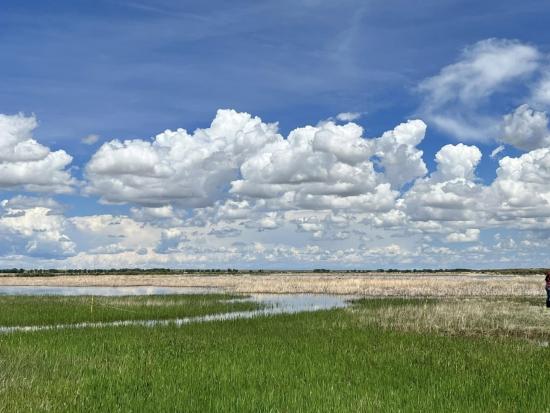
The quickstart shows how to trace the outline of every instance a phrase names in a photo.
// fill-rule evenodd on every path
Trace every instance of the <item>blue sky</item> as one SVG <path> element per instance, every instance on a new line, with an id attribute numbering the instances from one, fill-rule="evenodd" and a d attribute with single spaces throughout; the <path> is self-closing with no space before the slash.
<path id="1" fill-rule="evenodd" d="M 417 180 L 427 179 L 437 168 L 436 155 L 446 144 L 476 145 L 483 157 L 457 149 L 448 161 L 455 164 L 470 156 L 476 173 L 461 177 L 487 191 L 496 191 L 499 162 L 505 156 L 517 159 L 530 151 L 548 147 L 541 127 L 517 127 L 521 115 L 534 122 L 546 114 L 547 102 L 535 97 L 544 88 L 550 40 L 545 22 L 549 21 L 550 7 L 545 1 L 426 1 L 413 5 L 406 1 L 299 1 L 255 2 L 95 1 L 17 2 L 7 0 L 0 15 L 0 114 L 34 116 L 39 125 L 23 129 L 52 152 L 63 151 L 73 158 L 61 168 L 68 172 L 62 187 L 21 179 L 0 184 L 4 201 L 23 196 L 32 200 L 22 209 L 4 207 L 4 213 L 37 218 L 46 198 L 63 205 L 57 224 L 45 223 L 39 229 L 4 219 L 1 238 L 14 245 L 1 251 L 0 264 L 30 266 L 114 266 L 118 265 L 217 266 L 277 266 L 300 267 L 331 266 L 370 266 L 378 250 L 377 266 L 431 266 L 462 265 L 473 260 L 464 250 L 478 246 L 480 254 L 473 266 L 544 266 L 546 257 L 528 255 L 513 262 L 499 261 L 504 254 L 493 249 L 504 240 L 527 241 L 545 247 L 546 212 L 537 210 L 536 223 L 526 223 L 526 213 L 515 196 L 477 207 L 486 210 L 507 210 L 497 217 L 486 216 L 462 220 L 415 214 L 422 208 L 405 199 Z M 421 119 L 427 126 L 424 138 L 411 147 L 421 150 L 427 170 L 390 189 L 396 191 L 395 204 L 383 211 L 370 208 L 359 210 L 346 193 L 329 202 L 321 212 L 296 196 L 320 194 L 296 186 L 298 170 L 287 177 L 293 189 L 277 193 L 276 197 L 295 196 L 294 202 L 280 206 L 250 190 L 233 188 L 240 179 L 249 187 L 257 177 L 247 161 L 258 154 L 230 153 L 237 164 L 227 163 L 215 174 L 196 179 L 203 185 L 218 184 L 222 188 L 185 202 L 186 192 L 205 190 L 182 185 L 143 197 L 127 194 L 134 183 L 149 188 L 160 183 L 145 179 L 136 165 L 124 167 L 125 157 L 106 167 L 101 158 L 123 156 L 120 151 L 98 152 L 100 146 L 113 140 L 140 139 L 146 141 L 166 130 L 208 128 L 220 108 L 258 116 L 265 123 L 278 122 L 278 133 L 285 139 L 296 128 L 336 120 L 338 113 L 357 113 L 349 119 L 364 128 L 363 138 L 376 138 L 410 119 Z M 128 220 L 127 228 L 118 235 L 102 229 L 92 238 L 82 220 Z M 225 225 L 217 211 L 227 202 L 249 203 L 248 217 Z M 415 223 L 373 227 L 378 214 L 386 214 L 398 210 Z M 151 226 L 147 239 L 136 243 L 111 241 L 130 237 L 132 227 Z M 486 72 L 460 72 L 465 61 L 475 67 L 487 53 L 494 58 Z M 500 56 L 518 54 L 517 64 L 504 57 L 510 71 L 494 82 Z M 503 137 L 503 117 L 525 104 L 531 105 L 508 122 L 514 135 Z M 318 222 L 318 232 L 302 229 L 298 212 Z M 327 225 L 325 213 L 345 217 L 348 227 Z M 441 74 L 448 67 L 468 83 L 444 80 Z M 322 253 L 279 253 L 280 248 L 321 249 Z M 169 172 L 156 170 L 154 174 L 189 174 L 163 159 Z M 354 196 L 365 196 L 372 190 L 363 185 L 354 188 Z M 55 233 L 56 240 L 37 237 L 46 227 Z M 209 171 L 219 162 L 208 158 L 199 164 Z M 467 84 L 479 83 L 480 94 L 467 92 Z M 142 212 L 143 208 L 171 208 L 162 213 Z M 168 251 L 158 247 L 169 238 L 175 246 Z M 102 254 L 100 244 L 113 245 L 109 254 Z M 504 148 L 493 159 L 488 155 L 501 144 Z M 381 251 L 394 245 L 407 253 Z M 444 99 L 436 98 L 437 92 L 449 87 Z M 377 172 L 385 170 L 372 153 Z M 455 200 L 471 209 L 473 200 Z M 426 244 L 426 251 L 412 251 L 420 243 Z M 226 182 L 218 178 L 226 173 L 234 177 Z M 510 215 L 522 217 L 522 222 L 511 221 Z M 447 252 L 440 257 L 428 248 Z M 352 232 L 356 222 L 366 227 Z M 131 156 L 153 155 L 134 151 Z M 82 138 L 96 135 L 85 144 Z M 545 194 L 546 186 L 535 191 Z"/>

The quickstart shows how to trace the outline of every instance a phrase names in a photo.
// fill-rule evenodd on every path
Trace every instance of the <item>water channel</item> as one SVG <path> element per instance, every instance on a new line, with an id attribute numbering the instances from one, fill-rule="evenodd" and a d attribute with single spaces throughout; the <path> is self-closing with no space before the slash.
<path id="1" fill-rule="evenodd" d="M 95 328 L 100 328 L 124 326 L 138 326 L 149 327 L 173 325 L 180 326 L 192 323 L 240 319 L 246 319 L 263 316 L 325 310 L 347 307 L 354 296 L 323 294 L 251 294 L 235 300 L 253 302 L 261 304 L 262 308 L 257 310 L 223 313 L 200 316 L 160 320 L 130 320 L 106 322 L 86 322 L 70 324 L 63 324 L 32 326 L 20 326 L 0 327 L 0 333 L 27 332 L 53 330 Z M 225 293 L 222 289 L 197 287 L 155 287 L 151 286 L 129 287 L 72 287 L 28 286 L 0 286 L 0 295 L 48 295 L 71 296 L 118 296 L 141 295 L 194 294 Z"/>

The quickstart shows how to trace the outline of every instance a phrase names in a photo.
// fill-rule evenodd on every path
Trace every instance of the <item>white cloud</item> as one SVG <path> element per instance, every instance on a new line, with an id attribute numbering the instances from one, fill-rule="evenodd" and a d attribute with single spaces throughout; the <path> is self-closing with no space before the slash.
<path id="1" fill-rule="evenodd" d="M 373 163 L 369 159 L 373 152 L 372 144 L 361 137 L 362 128 L 352 123 L 341 126 L 328 122 L 316 127 L 310 126 L 293 130 L 287 139 L 280 139 L 276 142 L 265 146 L 256 154 L 245 161 L 241 167 L 242 179 L 232 182 L 231 193 L 245 197 L 270 199 L 281 207 L 299 207 L 312 209 L 341 208 L 383 209 L 392 204 L 396 195 L 380 175 L 375 172 Z"/>
<path id="2" fill-rule="evenodd" d="M 413 120 L 399 125 L 393 130 L 384 133 L 381 138 L 374 140 L 376 154 L 380 160 L 380 164 L 383 168 L 385 177 L 392 185 L 394 188 L 399 189 L 402 185 L 426 174 L 427 168 L 422 158 L 423 152 L 416 147 L 424 138 L 426 130 L 426 124 L 420 120 Z"/>
<path id="3" fill-rule="evenodd" d="M 526 150 L 531 150 L 550 146 L 550 132 L 548 128 L 548 117 L 546 113 L 531 109 L 528 105 L 525 104 L 520 106 L 512 113 L 504 116 L 501 141 L 512 145 L 519 149 Z"/>
<path id="4" fill-rule="evenodd" d="M 275 124 L 265 124 L 258 118 L 245 113 L 238 113 L 232 110 L 219 110 L 210 127 L 206 129 L 198 129 L 191 135 L 183 129 L 172 131 L 168 130 L 156 136 L 153 141 L 137 140 L 128 140 L 123 142 L 116 140 L 103 144 L 86 166 L 86 175 L 89 181 L 86 193 L 99 194 L 104 202 L 133 202 L 148 206 L 161 206 L 171 203 L 188 207 L 199 207 L 209 205 L 222 198 L 230 182 L 238 177 L 239 167 L 245 158 L 270 142 L 280 139 Z"/>
<path id="5" fill-rule="evenodd" d="M 392 187 L 398 189 L 405 183 L 425 174 L 426 168 L 421 158 L 422 152 L 415 147 L 424 137 L 426 125 L 420 121 L 409 121 L 376 139 L 366 139 L 362 137 L 362 127 L 352 123 L 340 126 L 328 121 L 316 127 L 310 126 L 293 130 L 287 139 L 268 145 L 244 162 L 241 168 L 242 179 L 232 182 L 231 193 L 246 197 L 266 199 L 280 207 L 294 207 L 310 209 L 354 209 L 380 211 L 391 208 L 398 193 Z M 374 160 L 378 162 L 384 172 L 375 172 Z"/>
<path id="6" fill-rule="evenodd" d="M 0 202 L 0 206 L 5 210 L 10 211 L 22 211 L 38 207 L 47 208 L 52 215 L 52 213 L 61 214 L 66 208 L 58 202 L 51 198 L 43 197 L 34 197 L 21 195 L 17 195 L 12 198 L 4 200 Z"/>
<path id="7" fill-rule="evenodd" d="M 20 114 L 11 116 L 0 114 L 0 189 L 16 189 L 20 188 L 30 191 L 64 193 L 72 191 L 75 181 L 71 176 L 67 168 L 72 161 L 72 157 L 62 150 L 52 152 L 49 148 L 37 142 L 32 136 L 32 132 L 38 126 L 35 117 L 26 117 Z"/>
<path id="8" fill-rule="evenodd" d="M 449 134 L 461 140 L 486 140 L 497 137 L 499 120 L 490 113 L 484 113 L 479 107 L 498 91 L 501 91 L 512 82 L 533 74 L 540 66 L 540 54 L 535 47 L 511 40 L 489 39 L 478 42 L 464 50 L 459 61 L 443 68 L 440 73 L 423 81 L 418 88 L 425 95 L 420 111 L 429 122 Z"/>
<path id="9" fill-rule="evenodd" d="M 265 124 L 259 118 L 229 110 L 219 110 L 209 129 L 199 129 L 190 135 L 185 130 L 167 131 L 156 136 L 152 142 L 142 140 L 112 141 L 101 146 L 86 166 L 87 194 L 99 194 L 104 202 L 122 203 L 130 202 L 149 207 L 160 207 L 170 205 L 181 207 L 206 207 L 221 202 L 266 202 L 265 209 L 283 208 L 387 210 L 391 208 L 402 185 L 427 172 L 420 150 L 415 147 L 424 139 L 426 125 L 418 120 L 405 122 L 377 139 L 366 139 L 362 137 L 363 128 L 353 123 L 338 125 L 330 121 L 293 130 L 286 139 L 278 134 L 276 124 Z M 376 172 L 374 162 L 378 163 L 382 171 Z"/>
<path id="10" fill-rule="evenodd" d="M 81 139 L 81 142 L 87 145 L 92 145 L 96 143 L 99 139 L 99 135 L 95 134 L 91 134 Z"/>
<path id="11" fill-rule="evenodd" d="M 290 222 L 295 225 L 298 232 L 302 232 L 310 234 L 314 239 L 345 239 L 349 237 L 349 231 L 342 231 L 350 226 L 350 222 L 355 220 L 355 214 L 351 215 L 343 214 L 335 214 L 330 211 L 291 211 L 286 214 L 286 219 Z"/>
<path id="12" fill-rule="evenodd" d="M 102 245 L 89 249 L 86 253 L 94 255 L 99 254 L 119 254 L 132 251 L 132 248 L 126 247 L 119 243 L 114 243 L 110 244 Z"/>
<path id="13" fill-rule="evenodd" d="M 401 209 L 395 209 L 385 213 L 373 213 L 369 214 L 365 220 L 373 226 L 379 228 L 405 228 L 407 221 L 407 216 Z"/>
<path id="14" fill-rule="evenodd" d="M 272 230 L 278 228 L 281 224 L 281 219 L 276 212 L 269 212 L 257 222 L 257 226 L 259 230 Z"/>
<path id="15" fill-rule="evenodd" d="M 103 256 L 112 263 L 118 255 L 122 263 L 135 258 L 138 263 L 148 258 L 153 262 L 222 262 L 306 262 L 346 260 L 350 263 L 377 262 L 372 254 L 380 253 L 380 260 L 393 256 L 402 263 L 423 259 L 427 263 L 437 263 L 437 257 L 444 253 L 451 264 L 461 257 L 447 247 L 419 246 L 420 236 L 427 242 L 465 243 L 478 241 L 483 230 L 490 228 L 533 228 L 547 218 L 547 183 L 544 152 L 533 151 L 520 158 L 501 158 L 495 182 L 486 186 L 475 174 L 482 157 L 479 147 L 462 144 L 445 145 L 435 154 L 436 170 L 429 175 L 418 146 L 424 138 L 427 126 L 420 120 L 407 121 L 377 138 L 364 138 L 362 127 L 352 123 L 338 125 L 330 121 L 293 130 L 286 139 L 277 133 L 277 128 L 249 115 L 220 110 L 210 128 L 196 131 L 191 135 L 181 130 L 159 134 L 152 143 L 144 141 L 110 142 L 95 154 L 87 169 L 94 191 L 101 187 L 97 183 L 107 180 L 113 193 L 101 193 L 107 201 L 134 202 L 143 206 L 131 208 L 132 217 L 87 217 L 84 228 L 78 218 L 70 218 L 80 233 L 87 232 L 90 245 L 83 249 L 96 257 Z M 203 192 L 198 208 L 183 210 L 191 204 L 180 201 L 182 185 L 192 186 L 214 176 L 220 191 Z M 310 241 L 327 244 L 326 248 L 297 248 Z M 132 185 L 146 192 L 136 198 L 125 188 Z M 246 148 L 234 142 L 243 138 L 243 129 L 251 142 Z M 160 191 L 155 193 L 143 184 L 148 177 Z M 482 260 L 492 253 L 480 249 L 474 258 Z M 154 169 L 160 166 L 183 178 L 180 183 L 169 173 Z M 135 232 L 141 232 L 147 237 L 129 242 Z M 193 151 L 175 151 L 182 142 Z M 99 231 L 89 228 L 98 221 L 103 222 Z M 247 246 L 256 245 L 261 238 L 261 250 Z M 535 178 L 540 180 L 540 187 L 532 183 Z M 402 189 L 407 182 L 413 182 L 410 188 Z M 388 243 L 390 238 L 400 243 Z"/>
<path id="16" fill-rule="evenodd" d="M 550 148 L 543 148 L 526 153 L 517 158 L 505 157 L 499 161 L 499 167 L 497 171 L 497 177 L 491 186 L 493 193 L 492 201 L 497 203 L 499 212 L 503 219 L 514 217 L 550 217 Z"/>
<path id="17" fill-rule="evenodd" d="M 171 205 L 165 205 L 167 206 L 146 208 L 146 207 L 138 209 L 136 208 L 132 208 L 132 212 L 134 216 L 138 217 L 143 220 L 154 219 L 166 219 L 174 217 L 174 211 Z"/>
<path id="18" fill-rule="evenodd" d="M 116 216 L 105 214 L 107 215 L 97 215 L 72 217 L 67 219 L 74 227 L 80 236 L 79 240 L 84 249 L 103 247 L 111 244 L 115 244 L 119 247 L 135 251 L 142 248 L 152 247 L 157 244 L 161 236 L 163 229 L 152 223 L 143 223 L 126 216 Z"/>
<path id="19" fill-rule="evenodd" d="M 490 157 L 491 159 L 495 159 L 497 156 L 499 154 L 505 150 L 505 149 L 504 145 L 499 145 L 491 152 Z"/>
<path id="20" fill-rule="evenodd" d="M 448 181 L 457 178 L 468 180 L 473 180 L 475 169 L 480 161 L 482 156 L 480 150 L 475 146 L 470 146 L 460 143 L 456 145 L 446 145 L 442 147 L 436 155 L 437 171 L 435 175 L 438 179 Z"/>
<path id="21" fill-rule="evenodd" d="M 358 119 L 364 114 L 361 112 L 343 112 L 336 115 L 336 119 L 343 122 L 350 122 Z"/>
<path id="22" fill-rule="evenodd" d="M 550 70 L 546 69 L 541 78 L 538 82 L 534 85 L 532 93 L 532 100 L 535 104 L 539 105 L 546 106 L 550 105 Z"/>
<path id="23" fill-rule="evenodd" d="M 189 133 L 183 130 L 167 131 L 150 140 L 111 141 L 100 147 L 87 166 L 88 193 L 100 195 L 104 201 L 131 203 L 130 216 L 102 215 L 64 217 L 65 207 L 54 200 L 19 195 L 0 203 L 0 264 L 23 262 L 23 257 L 39 265 L 114 267 L 135 266 L 266 266 L 311 267 L 327 263 L 335 266 L 414 265 L 438 266 L 443 255 L 448 266 L 478 262 L 482 266 L 505 258 L 510 239 L 517 239 L 516 248 L 525 248 L 515 262 L 542 254 L 546 245 L 516 234 L 550 231 L 550 148 L 536 132 L 547 128 L 546 114 L 521 107 L 509 119 L 509 130 L 522 131 L 523 141 L 518 144 L 509 137 L 507 143 L 534 149 L 520 156 L 500 158 L 495 180 L 486 184 L 475 174 L 483 156 L 478 147 L 463 144 L 445 145 L 435 155 L 436 169 L 429 174 L 419 147 L 426 133 L 426 123 L 412 119 L 375 138 L 365 138 L 361 126 L 351 123 L 340 125 L 330 121 L 293 130 L 286 139 L 278 133 L 276 124 L 267 124 L 252 115 L 221 109 L 209 128 Z M 467 248 L 457 244 L 477 242 L 488 229 L 497 229 L 505 235 L 491 247 Z M 9 135 L 27 141 L 36 121 L 21 117 Z M 13 156 L 28 156 L 17 162 L 31 162 L 29 157 L 52 153 L 48 149 L 34 142 L 28 155 L 15 151 Z M 502 152 L 498 147 L 491 156 Z"/>
<path id="24" fill-rule="evenodd" d="M 446 242 L 463 242 L 467 239 L 477 240 L 468 236 L 467 229 L 504 228 L 530 230 L 550 229 L 550 148 L 541 148 L 516 157 L 505 157 L 500 160 L 495 179 L 490 185 L 484 185 L 476 178 L 475 169 L 482 155 L 476 147 L 459 144 L 443 147 L 435 157 L 439 167 L 429 177 L 417 180 L 398 202 L 398 209 L 404 212 L 405 216 L 400 224 L 403 231 L 439 234 L 446 234 Z"/>
<path id="25" fill-rule="evenodd" d="M 465 231 L 466 232 L 458 233 L 451 233 L 446 236 L 446 241 L 452 243 L 457 243 L 474 242 L 479 239 L 480 231 L 479 229 L 472 228 Z"/>
<path id="26" fill-rule="evenodd" d="M 483 219 L 484 209 L 483 205 L 485 188 L 476 182 L 475 169 L 481 158 L 481 153 L 477 147 L 459 144 L 455 145 L 445 145 L 436 155 L 437 169 L 429 177 L 417 180 L 410 190 L 404 194 L 402 208 L 413 222 L 411 227 L 424 231 L 443 232 L 451 227 L 460 228 Z"/>
<path id="27" fill-rule="evenodd" d="M 20 197 L 14 199 L 1 201 L 2 210 L 0 212 L 0 238 L 2 246 L 0 252 L 4 254 L 21 254 L 33 257 L 46 257 L 53 258 L 69 256 L 76 253 L 76 245 L 70 237 L 70 223 L 60 214 L 56 210 L 60 207 L 55 201 L 46 199 L 36 199 Z"/>
<path id="28" fill-rule="evenodd" d="M 238 201 L 232 200 L 228 200 L 222 205 L 218 205 L 215 218 L 217 220 L 227 220 L 244 219 L 248 217 L 252 214 L 252 205 L 246 200 Z"/>

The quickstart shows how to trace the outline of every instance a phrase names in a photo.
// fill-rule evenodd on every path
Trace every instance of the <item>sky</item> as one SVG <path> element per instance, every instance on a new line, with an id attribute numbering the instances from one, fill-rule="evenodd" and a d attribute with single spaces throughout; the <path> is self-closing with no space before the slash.
<path id="1" fill-rule="evenodd" d="M 550 267 L 550 132 L 548 121 L 550 106 L 550 5 L 544 1 L 449 1 L 355 0 L 203 1 L 3 1 L 0 18 L 0 268 L 116 268 L 120 267 L 330 269 Z"/>

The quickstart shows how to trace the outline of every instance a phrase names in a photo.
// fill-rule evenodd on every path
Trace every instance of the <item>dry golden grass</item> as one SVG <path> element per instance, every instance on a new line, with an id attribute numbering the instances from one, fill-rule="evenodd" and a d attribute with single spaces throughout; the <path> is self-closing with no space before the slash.
<path id="1" fill-rule="evenodd" d="M 440 300 L 421 301 L 411 300 L 408 304 L 405 300 L 378 302 L 373 301 L 362 306 L 355 306 L 350 309 L 358 323 L 364 325 L 375 325 L 385 329 L 426 333 L 438 333 L 451 335 L 520 337 L 532 339 L 550 337 L 550 310 L 543 306 L 544 298 L 537 302 L 533 300 L 519 300 L 500 298 L 495 299 L 479 298 L 448 298 Z"/>
<path id="2" fill-rule="evenodd" d="M 375 274 L 371 275 L 343 274 L 333 273 L 325 275 L 280 273 L 265 275 L 227 275 L 211 276 L 189 275 L 119 275 L 35 277 L 0 277 L 0 285 L 71 286 L 148 286 L 171 287 L 211 287 L 218 288 L 226 292 L 247 293 L 323 293 L 385 297 L 449 297 L 456 296 L 465 297 L 488 296 L 537 296 L 544 292 L 542 276 L 500 275 L 491 276 L 474 274 L 440 275 L 433 274 L 425 275 L 398 274 L 394 275 Z"/>

